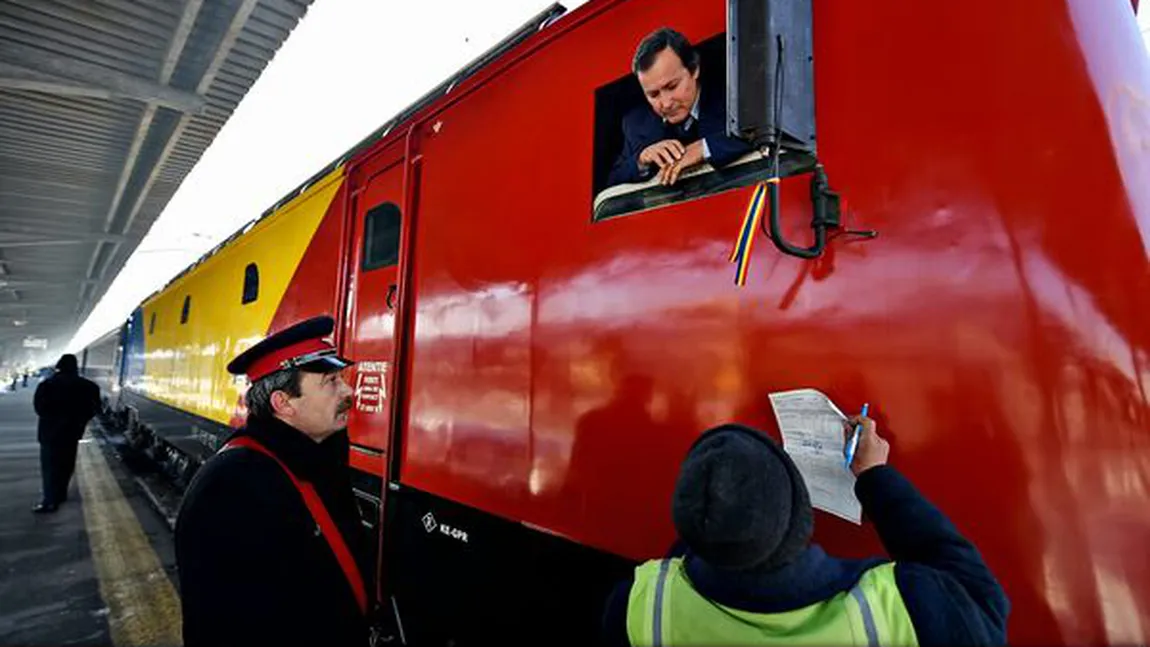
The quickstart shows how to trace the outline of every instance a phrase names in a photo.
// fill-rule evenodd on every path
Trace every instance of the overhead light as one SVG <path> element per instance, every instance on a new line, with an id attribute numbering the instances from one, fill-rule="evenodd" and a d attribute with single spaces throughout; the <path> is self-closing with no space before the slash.
<path id="1" fill-rule="evenodd" d="M 41 338 L 29 336 L 23 340 L 22 346 L 25 348 L 46 350 L 48 346 L 48 340 L 45 338 Z"/>
<path id="2" fill-rule="evenodd" d="M 2 280 L 0 280 L 0 288 L 4 288 L 8 286 L 10 284 L 6 281 Z"/>
<path id="3" fill-rule="evenodd" d="M 28 322 L 27 320 L 22 320 L 18 319 L 12 321 L 12 325 L 16 327 L 21 327 L 26 326 Z"/>

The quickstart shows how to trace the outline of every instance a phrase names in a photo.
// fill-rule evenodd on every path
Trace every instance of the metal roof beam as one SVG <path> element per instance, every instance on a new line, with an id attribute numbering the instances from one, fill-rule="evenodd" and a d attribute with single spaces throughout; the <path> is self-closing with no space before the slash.
<path id="1" fill-rule="evenodd" d="M 121 127 L 125 116 L 131 116 L 137 113 L 139 107 L 129 102 L 114 102 L 91 100 L 73 97 L 63 97 L 19 91 L 0 91 L 5 106 L 11 108 L 18 107 L 26 109 L 26 112 L 33 113 L 56 119 L 69 119 L 73 121 L 93 121 L 114 127 Z"/>
<path id="2" fill-rule="evenodd" d="M 67 161 L 57 159 L 46 161 L 32 161 L 21 151 L 19 160 L 5 156 L 5 150 L 0 150 L 0 178 L 15 177 L 25 180 L 64 182 L 87 186 L 105 187 L 115 179 L 115 175 L 107 172 L 106 168 L 93 170 L 79 167 Z"/>
<path id="3" fill-rule="evenodd" d="M 243 30 L 244 26 L 257 6 L 260 0 L 243 0 L 233 16 L 212 58 L 196 88 L 196 93 L 203 96 L 207 93 Z M 184 130 L 190 122 L 192 115 L 184 113 L 169 136 L 158 157 L 152 165 L 147 177 L 135 199 L 119 232 L 123 234 L 128 232 L 153 185 L 179 142 Z M 102 278 L 119 250 L 120 243 L 111 243 L 112 248 L 103 267 L 98 267 L 103 244 L 98 244 L 90 262 L 87 278 Z M 98 287 L 86 296 L 81 289 L 79 315 L 82 319 L 91 308 L 93 299 L 99 291 Z M 113 209 L 107 222 L 109 226 L 115 213 Z"/>
<path id="4" fill-rule="evenodd" d="M 105 219 L 104 230 L 109 230 L 119 207 L 126 187 L 136 167 L 142 146 L 149 132 L 156 113 L 156 105 L 149 104 L 145 109 L 138 124 L 135 134 L 124 162 L 112 201 Z M 202 6 L 202 0 L 187 0 L 181 18 L 174 31 L 161 70 L 159 82 L 165 85 L 169 83 L 174 70 L 182 54 L 193 26 Z"/>
<path id="5" fill-rule="evenodd" d="M 109 98 L 127 98 L 167 107 L 182 113 L 198 113 L 206 103 L 204 97 L 149 80 L 115 71 L 105 67 L 51 54 L 45 51 L 9 41 L 0 43 L 0 87 L 58 94 Z"/>
<path id="6" fill-rule="evenodd" d="M 313 1 L 307 0 L 0 0 L 0 133 L 0 305 L 0 354 L 26 334 L 45 336 L 75 329 L 74 311 L 89 312 L 238 103 Z"/>
<path id="7" fill-rule="evenodd" d="M 0 303 L 0 310 L 8 310 L 12 309 L 23 310 L 36 309 L 40 310 L 51 309 L 56 309 L 62 312 L 67 311 L 69 304 L 56 301 L 28 301 L 22 298 L 21 300 L 9 303 Z"/>
<path id="8" fill-rule="evenodd" d="M 0 228 L 0 246 L 6 245 L 6 241 L 14 242 L 37 241 L 68 240 L 82 238 L 89 242 L 94 242 L 102 240 L 115 241 L 122 241 L 125 237 L 118 235 L 94 232 L 90 233 L 72 233 L 52 235 L 46 235 L 40 231 L 14 230 Z"/>
<path id="9" fill-rule="evenodd" d="M 60 22 L 78 25 L 118 42 L 146 45 L 158 49 L 157 41 L 162 41 L 167 35 L 167 30 L 163 24 L 154 20 L 159 16 L 152 16 L 152 20 L 133 17 L 127 20 L 124 13 L 107 6 L 105 2 L 96 2 L 92 0 L 56 0 L 52 2 L 41 0 L 8 0 L 10 5 L 23 7 L 26 11 L 17 11 L 12 15 L 19 15 L 25 23 L 33 21 L 41 23 L 56 25 Z M 30 18 L 31 14 L 28 10 L 35 11 L 38 16 Z M 47 15 L 59 20 L 46 21 Z"/>
<path id="10" fill-rule="evenodd" d="M 14 301 L 6 300 L 0 303 L 0 317 L 16 314 L 31 315 L 47 315 L 55 312 L 58 316 L 57 323 L 65 325 L 68 323 L 68 317 L 71 313 L 68 304 L 57 303 Z M 19 288 L 24 291 L 29 288 Z"/>
<path id="11" fill-rule="evenodd" d="M 67 279 L 36 279 L 16 278 L 10 277 L 0 278 L 0 290 L 14 290 L 32 287 L 70 286 L 79 283 L 92 283 L 92 280 L 82 280 L 73 278 Z"/>
<path id="12" fill-rule="evenodd" d="M 26 224 L 17 220 L 5 218 L 5 224 L 0 227 L 0 236 L 10 234 L 14 237 L 21 237 L 35 239 L 41 239 L 49 235 L 64 238 L 81 237 L 89 235 L 97 235 L 81 222 L 66 222 L 60 223 L 52 222 L 50 225 L 51 233 L 45 232 L 46 227 L 42 217 L 39 221 Z"/>
<path id="13" fill-rule="evenodd" d="M 0 287 L 0 294 L 5 290 L 33 290 L 58 293 L 62 296 L 71 291 L 74 286 L 80 283 L 90 283 L 95 281 L 84 279 L 78 279 L 79 271 L 70 271 L 65 274 L 58 273 L 50 270 L 37 272 L 34 268 L 28 268 L 26 271 L 22 270 L 17 276 L 0 277 L 0 285 L 7 283 L 7 287 Z M 70 301 L 66 297 L 64 301 Z"/>
<path id="14" fill-rule="evenodd" d="M 141 150 L 155 119 L 157 106 L 149 103 L 142 114 L 121 171 L 103 226 L 104 232 L 109 232 L 122 202 L 126 188 L 137 167 Z M 168 85 L 182 55 L 203 4 L 202 0 L 186 0 L 180 19 L 172 35 L 160 72 L 159 83 Z M 78 311 L 82 317 L 88 306 L 94 291 L 89 291 L 86 282 L 80 289 Z M 92 254 L 87 273 L 87 278 L 94 279 L 103 245 L 98 244 Z M 147 181 L 141 188 L 133 211 L 137 210 L 152 185 Z M 120 241 L 108 241 L 116 244 L 108 258 L 110 261 L 118 250 Z M 165 162 L 162 155 L 154 164 L 152 173 Z M 134 212 L 122 231 L 128 232 Z"/>
<path id="15" fill-rule="evenodd" d="M 99 241 L 112 242 L 122 242 L 125 237 L 119 236 L 108 236 L 103 238 L 91 239 L 80 238 L 76 239 L 51 239 L 28 241 L 20 241 L 8 242 L 0 240 L 0 248 L 7 249 L 69 245 L 82 244 L 88 244 Z"/>
<path id="16" fill-rule="evenodd" d="M 77 221 L 86 221 L 92 219 L 92 214 L 87 211 L 68 209 L 39 207 L 26 205 L 5 205 L 5 218 L 14 222 L 26 223 L 36 218 L 41 224 L 45 222 L 43 214 L 47 214 L 46 218 L 60 218 Z M 69 225 L 80 224 L 77 222 L 68 222 Z"/>
<path id="17" fill-rule="evenodd" d="M 8 260 L 4 262 L 10 265 L 18 265 L 21 271 L 26 271 L 40 275 L 49 274 L 53 276 L 58 276 L 73 273 L 79 274 L 82 270 L 84 264 L 80 255 L 70 255 L 36 254 L 32 252 L 25 252 L 16 260 Z M 1 247 L 0 251 L 4 251 Z"/>
<path id="18" fill-rule="evenodd" d="M 214 56 L 197 85 L 196 92 L 202 95 L 207 93 L 228 56 L 248 19 L 258 4 L 258 0 L 243 0 L 236 12 L 216 51 Z M 144 199 L 179 140 L 184 130 L 191 121 L 190 115 L 185 113 L 181 117 L 150 173 L 123 227 L 123 231 L 127 231 L 135 218 Z"/>

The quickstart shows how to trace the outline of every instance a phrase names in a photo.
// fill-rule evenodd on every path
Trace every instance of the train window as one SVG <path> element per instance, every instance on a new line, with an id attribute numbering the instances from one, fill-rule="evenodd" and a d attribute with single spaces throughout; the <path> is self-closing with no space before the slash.
<path id="1" fill-rule="evenodd" d="M 187 323 L 189 317 L 191 301 L 190 300 L 190 295 L 187 295 L 183 303 L 180 320 L 181 325 Z"/>
<path id="2" fill-rule="evenodd" d="M 374 207 L 365 214 L 364 223 L 364 242 L 361 267 L 365 271 L 396 265 L 398 261 L 401 227 L 401 212 L 398 206 L 391 202 L 387 202 Z"/>
<path id="3" fill-rule="evenodd" d="M 593 209 L 592 220 L 597 221 L 654 208 L 752 184 L 764 178 L 769 160 L 748 145 L 743 155 L 734 154 L 735 158 L 719 169 L 706 162 L 683 171 L 675 185 L 663 187 L 655 176 L 619 178 L 620 173 L 613 173 L 616 163 L 627 164 L 621 158 L 624 148 L 623 119 L 633 112 L 646 118 L 649 114 L 648 124 L 659 129 L 659 122 L 634 75 L 630 74 L 599 88 L 595 94 L 595 121 L 592 198 Z M 722 33 L 694 45 L 699 57 L 699 107 L 716 106 L 721 114 L 700 117 L 704 127 L 718 119 L 725 125 L 726 63 L 726 36 Z M 697 124 L 682 137 L 690 138 L 701 126 Z M 714 93 L 720 93 L 719 101 L 714 101 Z"/>
<path id="4" fill-rule="evenodd" d="M 156 322 L 156 311 L 151 314 L 148 332 L 149 335 L 155 334 L 154 333 Z"/>
<path id="5" fill-rule="evenodd" d="M 254 302 L 258 299 L 259 291 L 259 272 L 256 263 L 250 263 L 245 267 L 242 297 L 242 304 L 246 304 Z"/>

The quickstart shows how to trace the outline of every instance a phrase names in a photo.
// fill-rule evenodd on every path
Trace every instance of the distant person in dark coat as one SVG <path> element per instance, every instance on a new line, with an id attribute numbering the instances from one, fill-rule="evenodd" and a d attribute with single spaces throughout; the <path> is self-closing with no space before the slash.
<path id="1" fill-rule="evenodd" d="M 330 317 L 317 317 L 274 334 L 231 361 L 228 371 L 247 375 L 251 385 L 246 395 L 248 420 L 198 472 L 186 494 L 178 516 L 175 539 L 182 603 L 185 647 L 228 645 L 367 645 L 369 637 L 365 607 L 369 602 L 371 564 L 365 562 L 370 550 L 351 487 L 346 427 L 353 393 L 340 374 L 349 364 L 325 338 L 332 333 L 334 322 Z M 304 492 L 295 483 L 313 490 L 333 524 L 328 526 L 305 501 Z"/>
<path id="2" fill-rule="evenodd" d="M 645 563 L 611 595 L 604 620 L 605 643 L 616 645 L 666 644 L 705 645 L 744 644 L 899 645 L 1004 645 L 1009 607 L 1005 593 L 975 547 L 908 480 L 887 463 L 889 447 L 869 418 L 856 418 L 862 431 L 851 469 L 857 477 L 855 492 L 894 563 L 881 558 L 857 560 L 837 559 L 811 543 L 813 513 L 805 483 L 788 454 L 761 432 L 737 425 L 723 425 L 700 436 L 684 461 L 673 496 L 672 515 L 686 555 Z"/>
<path id="3" fill-rule="evenodd" d="M 78 375 L 78 360 L 73 354 L 65 354 L 57 361 L 55 374 L 45 380 L 37 387 L 33 401 L 35 412 L 39 416 L 37 437 L 40 447 L 42 482 L 42 501 L 32 509 L 37 513 L 50 513 L 58 510 L 58 505 L 66 500 L 69 483 L 74 472 L 78 443 L 85 431 L 87 424 L 101 409 L 100 391 L 98 385 Z"/>
<path id="4" fill-rule="evenodd" d="M 623 118 L 624 147 L 608 176 L 608 185 L 646 181 L 656 175 L 662 185 L 675 185 L 682 171 L 707 161 L 714 167 L 723 167 L 752 151 L 753 146 L 726 134 L 726 96 L 725 79 L 702 71 L 698 53 L 683 35 L 669 28 L 663 28 L 646 37 L 639 45 L 633 60 L 632 68 L 649 104 L 634 109 Z"/>

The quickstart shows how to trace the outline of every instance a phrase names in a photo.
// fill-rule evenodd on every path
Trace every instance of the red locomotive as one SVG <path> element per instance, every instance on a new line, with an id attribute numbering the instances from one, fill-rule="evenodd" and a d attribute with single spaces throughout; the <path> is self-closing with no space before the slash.
<path id="1" fill-rule="evenodd" d="M 334 313 L 341 352 L 360 362 L 348 375 L 357 397 L 350 428 L 359 494 L 380 540 L 380 603 L 403 622 L 408 640 L 487 639 L 590 640 L 609 586 L 636 561 L 663 553 L 674 539 L 667 503 L 680 459 L 696 434 L 710 425 L 735 419 L 774 432 L 767 392 L 815 386 L 848 409 L 866 402 L 894 444 L 893 461 L 977 543 L 1011 597 L 1014 644 L 1150 641 L 1150 263 L 1150 66 L 1128 2 L 1120 0 L 814 2 L 806 30 L 813 58 L 787 60 L 787 87 L 773 94 L 784 53 L 730 36 L 777 28 L 752 24 L 779 2 L 732 0 L 731 25 L 725 0 L 596 0 L 565 17 L 549 11 L 424 98 L 144 302 L 120 333 L 119 404 L 137 441 L 192 468 L 244 414 L 225 362 L 262 335 L 317 313 Z M 722 169 L 700 168 L 670 187 L 649 183 L 606 187 L 603 182 L 621 144 L 620 118 L 643 99 L 629 65 L 642 36 L 668 24 L 700 46 L 703 74 L 727 75 L 733 127 L 768 148 Z M 756 233 L 745 286 L 736 286 L 730 254 L 749 200 L 777 163 L 782 178 L 772 237 Z M 832 552 L 858 557 L 881 550 L 871 531 L 820 514 L 815 538 Z M 388 61 L 364 61 L 364 83 L 385 72 Z M 784 34 L 801 55 L 803 29 Z"/>

